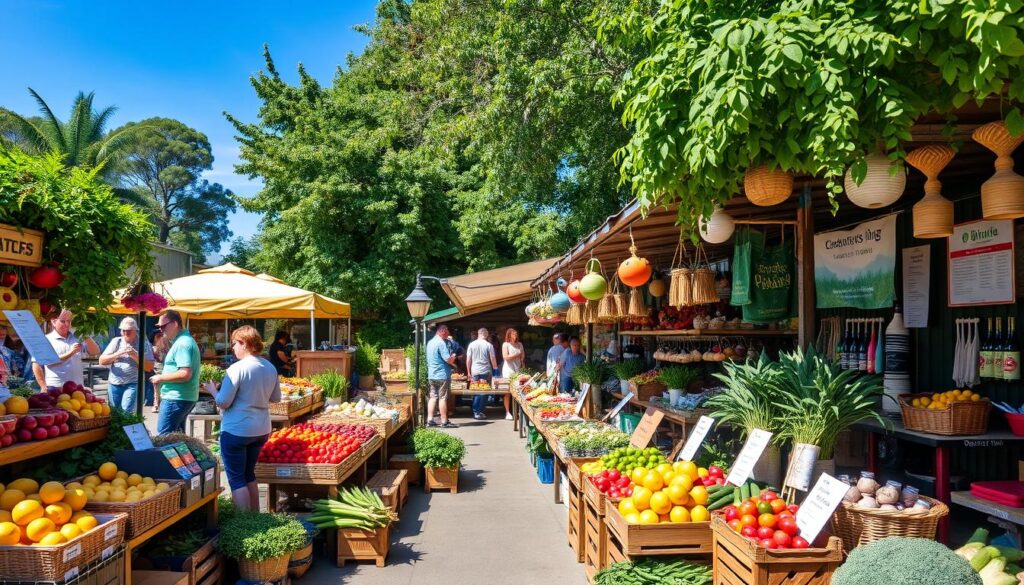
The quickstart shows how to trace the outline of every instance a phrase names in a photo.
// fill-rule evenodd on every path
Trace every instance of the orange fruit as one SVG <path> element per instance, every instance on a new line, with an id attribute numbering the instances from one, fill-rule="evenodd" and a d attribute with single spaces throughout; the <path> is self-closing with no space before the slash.
<path id="1" fill-rule="evenodd" d="M 697 466 L 691 461 L 684 461 L 681 462 L 679 471 L 689 476 L 692 481 L 698 477 L 697 470 Z"/>
<path id="2" fill-rule="evenodd" d="M 0 545 L 17 545 L 21 538 L 21 528 L 12 522 L 0 522 Z"/>
<path id="3" fill-rule="evenodd" d="M 72 511 L 78 511 L 83 509 L 87 502 L 87 494 L 82 488 L 72 488 L 65 491 L 63 502 L 69 505 Z"/>
<path id="4" fill-rule="evenodd" d="M 687 493 L 693 486 L 693 479 L 687 474 L 681 472 L 674 477 L 670 483 L 674 485 L 681 485 Z"/>
<path id="5" fill-rule="evenodd" d="M 25 533 L 30 540 L 34 542 L 40 542 L 40 540 L 48 534 L 55 531 L 56 527 L 52 521 L 46 518 L 37 518 L 31 521 L 25 528 Z"/>
<path id="6" fill-rule="evenodd" d="M 685 505 L 689 500 L 688 491 L 680 484 L 670 484 L 665 490 L 672 504 L 679 506 Z"/>
<path id="7" fill-rule="evenodd" d="M 96 415 L 91 409 L 83 408 L 79 415 L 83 419 L 87 420 L 94 419 Z"/>
<path id="8" fill-rule="evenodd" d="M 676 476 L 676 472 L 670 470 L 661 474 L 663 479 L 664 485 L 668 486 Z"/>
<path id="9" fill-rule="evenodd" d="M 60 528 L 60 533 L 69 541 L 73 539 L 82 534 L 82 530 L 74 523 L 68 523 Z"/>
<path id="10" fill-rule="evenodd" d="M 59 482 L 52 481 L 44 484 L 40 487 L 39 492 L 43 504 L 53 504 L 63 500 L 65 493 L 65 487 Z"/>
<path id="11" fill-rule="evenodd" d="M 642 483 L 643 486 L 653 492 L 660 491 L 664 486 L 664 482 L 662 476 L 657 472 L 652 470 L 645 474 Z"/>
<path id="12" fill-rule="evenodd" d="M 7 488 L 0 496 L 0 510 L 11 511 L 15 505 L 19 503 L 25 499 L 26 495 L 25 493 L 18 489 Z"/>
<path id="13" fill-rule="evenodd" d="M 18 396 L 12 396 L 4 402 L 6 413 L 11 414 L 27 414 L 29 409 L 28 399 Z"/>
<path id="14" fill-rule="evenodd" d="M 42 518 L 44 514 L 44 510 L 41 503 L 29 499 L 25 499 L 18 503 L 11 511 L 12 519 L 14 523 L 20 526 L 25 526 L 37 519 Z"/>
<path id="15" fill-rule="evenodd" d="M 658 472 L 659 474 L 663 475 L 668 472 L 672 471 L 672 466 L 667 463 L 663 463 L 656 466 L 654 470 Z"/>
<path id="16" fill-rule="evenodd" d="M 652 492 L 643 486 L 638 484 L 634 489 L 631 497 L 635 506 L 636 510 L 642 512 L 649 509 Z"/>
<path id="17" fill-rule="evenodd" d="M 653 510 L 648 509 L 641 512 L 639 516 L 640 524 L 658 524 L 660 520 L 659 516 Z"/>
<path id="18" fill-rule="evenodd" d="M 693 500 L 694 504 L 699 505 L 706 505 L 708 501 L 708 496 L 707 489 L 703 486 L 695 486 L 690 490 L 689 495 Z"/>
<path id="19" fill-rule="evenodd" d="M 621 499 L 619 503 L 617 508 L 620 514 L 625 517 L 632 513 L 637 513 L 637 510 L 633 501 L 630 497 Z"/>
<path id="20" fill-rule="evenodd" d="M 702 505 L 698 505 L 693 507 L 690 511 L 690 517 L 692 522 L 703 522 L 708 521 L 710 516 L 709 512 L 705 506 Z"/>
<path id="21" fill-rule="evenodd" d="M 16 489 L 22 491 L 25 495 L 38 493 L 39 489 L 39 483 L 34 480 L 27 478 L 21 478 L 11 482 L 7 485 L 7 489 Z"/>
<path id="22" fill-rule="evenodd" d="M 659 491 L 652 494 L 650 501 L 650 509 L 660 515 L 669 513 L 672 508 L 672 503 L 666 493 L 662 491 Z"/>
<path id="23" fill-rule="evenodd" d="M 53 521 L 55 525 L 60 526 L 68 522 L 73 512 L 71 506 L 62 502 L 57 503 L 46 506 L 44 511 L 45 517 Z"/>
<path id="24" fill-rule="evenodd" d="M 105 481 L 111 481 L 117 477 L 118 467 L 112 462 L 105 462 L 99 467 L 98 474 L 101 479 Z"/>
<path id="25" fill-rule="evenodd" d="M 98 521 L 95 517 L 91 515 L 82 516 L 75 520 L 75 524 L 81 529 L 83 533 L 90 531 L 98 525 Z"/>
<path id="26" fill-rule="evenodd" d="M 41 546 L 54 546 L 66 542 L 66 539 L 60 531 L 54 531 L 44 535 L 37 543 Z"/>
<path id="27" fill-rule="evenodd" d="M 643 485 L 643 480 L 648 470 L 643 467 L 637 467 L 631 472 L 630 477 L 633 483 L 637 485 Z"/>
<path id="28" fill-rule="evenodd" d="M 628 514 L 624 515 L 624 520 L 629 524 L 640 524 L 640 516 L 638 512 L 633 512 Z"/>
<path id="29" fill-rule="evenodd" d="M 671 510 L 669 515 L 671 523 L 686 523 L 690 521 L 690 513 L 684 506 L 674 506 Z"/>

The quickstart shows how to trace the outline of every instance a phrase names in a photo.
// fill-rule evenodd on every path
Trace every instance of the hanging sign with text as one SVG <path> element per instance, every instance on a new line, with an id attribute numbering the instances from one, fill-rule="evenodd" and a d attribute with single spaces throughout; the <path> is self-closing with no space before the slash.
<path id="1" fill-rule="evenodd" d="M 638 448 L 645 448 L 649 445 L 655 434 L 659 425 L 664 417 L 664 413 L 660 410 L 652 407 L 648 407 L 633 432 L 630 438 L 630 446 Z"/>
<path id="2" fill-rule="evenodd" d="M 7 264 L 32 267 L 42 266 L 42 256 L 44 237 L 43 232 L 35 230 L 25 229 L 0 223 L 0 264 Z"/>
<path id="3" fill-rule="evenodd" d="M 895 291 L 896 225 L 896 214 L 876 220 L 862 223 L 849 230 L 832 231 L 814 235 L 814 259 L 816 308 L 833 308 L 848 307 L 866 309 L 884 308 L 893 306 Z"/>
<path id="4" fill-rule="evenodd" d="M 725 482 L 739 487 L 750 478 L 753 470 L 772 437 L 772 433 L 761 429 L 754 429 L 748 437 L 736 460 L 730 470 Z"/>
<path id="5" fill-rule="evenodd" d="M 950 307 L 1015 303 L 1014 229 L 1012 220 L 983 220 L 956 225 L 948 241 L 948 303 Z"/>

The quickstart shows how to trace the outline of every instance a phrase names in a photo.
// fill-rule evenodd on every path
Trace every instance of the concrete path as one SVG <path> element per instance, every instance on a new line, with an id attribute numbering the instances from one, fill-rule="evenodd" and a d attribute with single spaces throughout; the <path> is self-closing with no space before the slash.
<path id="1" fill-rule="evenodd" d="M 525 585 L 543 583 L 562 585 L 583 585 L 587 583 L 582 564 L 577 563 L 566 537 L 567 507 L 554 503 L 552 485 L 540 485 L 522 441 L 512 430 L 512 421 L 497 418 L 499 409 L 491 409 L 491 419 L 486 421 L 458 418 L 459 427 L 451 432 L 467 441 L 467 454 L 462 466 L 457 494 L 437 491 L 428 495 L 419 487 L 413 487 L 397 528 L 393 534 L 386 567 L 378 568 L 368 561 L 339 568 L 319 558 L 300 582 L 307 585 L 335 585 L 351 583 L 361 585 L 454 585 L 486 583 L 490 585 Z"/>

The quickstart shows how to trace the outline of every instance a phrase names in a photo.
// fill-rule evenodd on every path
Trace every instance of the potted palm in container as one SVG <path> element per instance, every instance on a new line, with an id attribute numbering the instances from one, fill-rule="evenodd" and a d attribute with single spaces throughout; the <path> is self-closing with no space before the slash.
<path id="1" fill-rule="evenodd" d="M 424 489 L 427 493 L 436 488 L 443 489 L 450 489 L 451 493 L 457 493 L 459 467 L 465 454 L 465 442 L 461 439 L 437 430 L 424 428 L 417 428 L 413 433 L 411 440 L 416 460 L 422 465 L 425 473 Z"/>
<path id="2" fill-rule="evenodd" d="M 290 558 L 294 552 L 306 546 L 308 539 L 307 528 L 292 516 L 245 511 L 235 513 L 222 523 L 218 546 L 227 557 L 234 559 L 238 562 L 240 574 L 243 579 L 254 582 L 266 582 L 277 581 L 286 575 Z"/>
<path id="3" fill-rule="evenodd" d="M 611 365 L 611 371 L 618 379 L 620 383 L 620 390 L 623 395 L 629 392 L 629 379 L 644 372 L 644 365 L 642 360 L 638 359 L 628 359 Z"/>

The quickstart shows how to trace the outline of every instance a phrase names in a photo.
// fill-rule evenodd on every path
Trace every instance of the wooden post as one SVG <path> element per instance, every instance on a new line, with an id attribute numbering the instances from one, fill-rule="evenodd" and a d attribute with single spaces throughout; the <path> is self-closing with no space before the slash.
<path id="1" fill-rule="evenodd" d="M 814 341 L 815 323 L 814 252 L 814 220 L 813 215 L 811 189 L 810 184 L 805 184 L 801 195 L 797 212 L 797 224 L 796 228 L 797 238 L 798 319 L 799 317 L 798 343 L 801 348 Z"/>
<path id="2" fill-rule="evenodd" d="M 585 415 L 587 419 L 594 419 L 597 415 L 600 403 L 600 398 L 601 386 L 595 383 L 591 388 L 586 400 L 586 405 L 584 408 Z M 586 336 L 587 340 L 586 351 L 586 358 L 588 362 L 592 361 L 594 357 L 594 349 L 593 324 L 586 324 Z"/>

